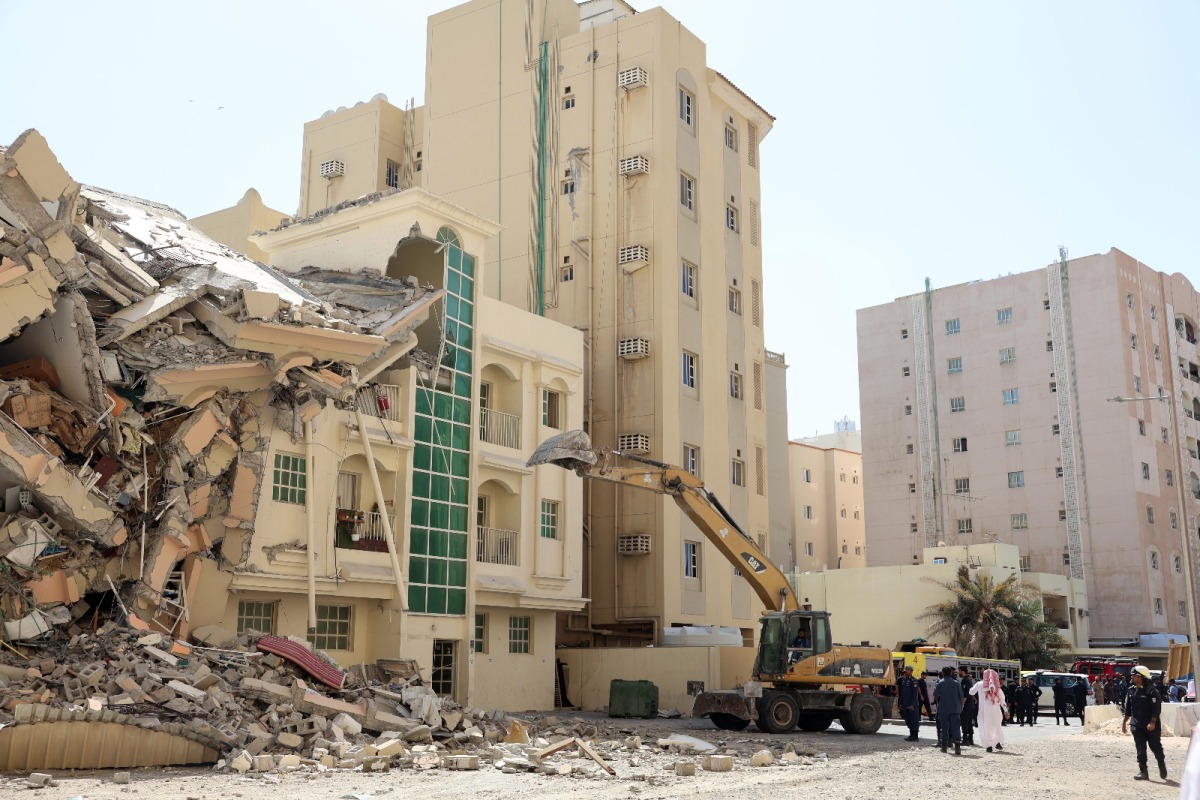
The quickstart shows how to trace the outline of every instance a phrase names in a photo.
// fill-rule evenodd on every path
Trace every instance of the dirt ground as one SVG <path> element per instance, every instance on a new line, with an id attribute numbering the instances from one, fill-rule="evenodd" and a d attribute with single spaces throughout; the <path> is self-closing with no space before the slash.
<path id="1" fill-rule="evenodd" d="M 903 741 L 907 729 L 889 723 L 875 736 L 846 735 L 836 724 L 827 732 L 766 735 L 750 729 L 740 733 L 720 732 L 703 720 L 610 720 L 599 715 L 577 715 L 598 728 L 597 749 L 607 752 L 616 777 L 603 775 L 592 761 L 575 758 L 575 750 L 546 758 L 546 764 L 573 766 L 571 775 L 549 775 L 533 772 L 507 773 L 487 763 L 478 771 L 398 769 L 385 773 L 333 771 L 238 776 L 204 768 L 132 770 L 132 784 L 115 784 L 111 771 L 55 774 L 55 785 L 37 789 L 26 788 L 24 776 L 0 777 L 0 795 L 42 799 L 123 800 L 221 800 L 286 794 L 287 800 L 342 798 L 350 795 L 373 800 L 527 797 L 549 800 L 586 795 L 597 798 L 698 798 L 777 797 L 792 789 L 824 798 L 876 800 L 884 793 L 892 797 L 951 796 L 957 799 L 1008 797 L 1094 800 L 1110 796 L 1176 797 L 1188 741 L 1179 737 L 1163 739 L 1170 771 L 1167 782 L 1159 781 L 1152 761 L 1152 782 L 1133 782 L 1136 763 L 1132 738 L 1111 731 L 1085 734 L 1077 724 L 1067 729 L 1043 722 L 1035 728 L 1006 727 L 1006 751 L 988 754 L 981 748 L 968 748 L 957 758 L 930 746 L 933 732 L 927 724 L 917 745 Z M 678 761 L 700 761 L 699 756 L 667 752 L 655 745 L 656 739 L 675 733 L 696 736 L 735 756 L 732 773 L 696 772 L 694 777 L 676 777 L 672 766 Z M 749 756 L 765 748 L 772 750 L 776 762 L 768 767 L 750 767 Z M 788 744 L 798 753 L 795 763 L 782 763 L 781 758 Z M 628 737 L 639 736 L 643 747 L 631 750 Z"/>

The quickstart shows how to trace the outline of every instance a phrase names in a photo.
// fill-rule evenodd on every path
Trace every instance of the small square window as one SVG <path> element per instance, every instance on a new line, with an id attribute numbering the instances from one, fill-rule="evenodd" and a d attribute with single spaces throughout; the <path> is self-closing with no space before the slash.
<path id="1" fill-rule="evenodd" d="M 684 443 L 683 448 L 683 456 L 682 465 L 686 471 L 694 475 L 699 475 L 699 447 Z"/>
<path id="2" fill-rule="evenodd" d="M 968 441 L 966 437 L 953 438 L 953 452 L 968 452 Z"/>
<path id="3" fill-rule="evenodd" d="M 696 377 L 698 357 L 694 354 L 687 351 L 683 351 L 682 356 L 682 385 L 689 388 L 695 388 L 697 381 L 697 375 Z"/>
<path id="4" fill-rule="evenodd" d="M 563 196 L 574 194 L 575 190 L 575 184 L 574 180 L 564 180 L 561 184 L 561 193 Z"/>
<path id="5" fill-rule="evenodd" d="M 1009 307 L 997 310 L 997 324 L 1001 324 L 1001 325 L 1010 323 L 1013 319 L 1013 309 Z"/>
<path id="6" fill-rule="evenodd" d="M 957 374 L 962 372 L 962 358 L 960 357 L 949 358 L 947 362 L 947 370 L 948 374 Z"/>
<path id="7" fill-rule="evenodd" d="M 735 207 L 727 205 L 726 208 L 726 228 L 734 232 L 738 232 L 738 211 Z"/>
<path id="8" fill-rule="evenodd" d="M 1056 393 L 1057 389 L 1057 384 L 1054 380 L 1049 383 L 1049 389 L 1050 393 Z"/>
<path id="9" fill-rule="evenodd" d="M 1021 430 L 1010 430 L 1005 432 L 1006 446 L 1021 445 Z"/>
<path id="10" fill-rule="evenodd" d="M 911 523 L 910 524 L 910 532 L 913 533 L 918 533 L 918 524 L 914 522 L 913 522 Z"/>
<path id="11" fill-rule="evenodd" d="M 910 405 L 905 405 L 904 408 L 904 414 L 909 417 L 912 413 L 912 406 Z"/>
<path id="12" fill-rule="evenodd" d="M 1025 485 L 1024 475 L 1023 471 L 1008 472 L 1008 484 L 1009 488 L 1023 488 Z"/>
<path id="13" fill-rule="evenodd" d="M 901 339 L 908 339 L 908 330 L 906 329 L 901 329 L 900 333 L 901 335 Z"/>
<path id="14" fill-rule="evenodd" d="M 1011 528 L 1014 530 L 1023 530 L 1028 528 L 1027 513 L 1017 513 L 1015 514 L 1011 514 Z"/>
<path id="15" fill-rule="evenodd" d="M 910 368 L 907 366 L 902 366 L 902 377 L 908 377 L 911 375 Z"/>
<path id="16" fill-rule="evenodd" d="M 906 454 L 913 454 L 914 452 L 914 445 L 910 443 L 906 445 Z"/>
<path id="17" fill-rule="evenodd" d="M 396 162 L 389 159 L 386 161 L 385 174 L 385 184 L 391 188 L 399 188 L 401 173 L 400 165 Z"/>
<path id="18" fill-rule="evenodd" d="M 960 333 L 960 320 L 956 318 L 955 319 L 947 320 L 945 324 L 946 335 L 952 335 Z"/>
<path id="19" fill-rule="evenodd" d="M 959 534 L 971 534 L 973 527 L 971 518 L 966 519 L 959 519 L 957 522 L 957 529 Z"/>
<path id="20" fill-rule="evenodd" d="M 727 148 L 735 152 L 738 150 L 738 138 L 736 128 L 730 125 L 726 125 L 724 133 L 724 141 Z"/>
<path id="21" fill-rule="evenodd" d="M 742 315 L 742 294 L 736 287 L 728 287 L 728 308 L 730 312 L 738 315 Z"/>
<path id="22" fill-rule="evenodd" d="M 1065 521 L 1067 517 L 1065 509 L 1059 509 L 1058 513 L 1058 517 L 1059 521 Z"/>
<path id="23" fill-rule="evenodd" d="M 969 495 L 970 491 L 970 482 L 969 478 L 955 478 L 955 495 Z"/>
<path id="24" fill-rule="evenodd" d="M 1053 345 L 1053 341 L 1051 340 L 1047 340 L 1046 343 L 1046 351 L 1048 352 L 1052 352 L 1054 348 Z"/>
<path id="25" fill-rule="evenodd" d="M 731 483 L 735 486 L 745 486 L 745 462 L 734 458 L 731 462 Z"/>
<path id="26" fill-rule="evenodd" d="M 743 399 L 743 376 L 737 372 L 730 372 L 729 386 L 730 396 L 735 399 Z"/>
<path id="27" fill-rule="evenodd" d="M 1014 405 L 1019 403 L 1019 390 L 1015 388 L 1003 389 L 1003 405 Z"/>
<path id="28" fill-rule="evenodd" d="M 317 605 L 316 610 L 316 631 L 308 637 L 316 650 L 352 650 L 352 605 Z"/>
<path id="29" fill-rule="evenodd" d="M 1060 424 L 1052 424 L 1052 435 L 1060 435 Z"/>
<path id="30" fill-rule="evenodd" d="M 695 541 L 684 541 L 684 559 L 683 574 L 685 578 L 692 579 L 698 579 L 700 575 L 699 563 L 700 557 L 700 543 Z"/>
<path id="31" fill-rule="evenodd" d="M 272 499 L 276 501 L 303 505 L 306 501 L 306 460 L 303 456 L 284 453 L 276 453 L 274 457 L 274 465 L 272 487 Z"/>
<path id="32" fill-rule="evenodd" d="M 273 635 L 276 629 L 275 624 L 278 602 L 239 601 L 237 614 L 236 631 L 239 635 L 248 630 L 252 630 L 266 634 Z"/>
<path id="33" fill-rule="evenodd" d="M 1015 348 L 1010 347 L 999 350 L 1000 364 L 1006 364 L 1015 362 Z"/>
<path id="34" fill-rule="evenodd" d="M 950 400 L 950 409 L 951 413 L 955 413 L 965 411 L 965 397 L 952 397 Z"/>
<path id="35" fill-rule="evenodd" d="M 563 110 L 569 110 L 574 108 L 576 104 L 575 96 L 569 96 L 563 98 Z"/>
<path id="36" fill-rule="evenodd" d="M 509 616 L 509 646 L 508 653 L 513 654 L 529 654 L 531 650 L 531 616 Z"/>
<path id="37" fill-rule="evenodd" d="M 1064 473 L 1063 472 L 1063 467 L 1059 466 L 1055 468 L 1055 477 L 1060 479 L 1063 478 Z"/>
<path id="38" fill-rule="evenodd" d="M 1043 301 L 1043 304 L 1044 310 L 1050 311 L 1050 301 L 1047 299 Z"/>
<path id="39" fill-rule="evenodd" d="M 696 277 L 697 267 L 689 262 L 683 261 L 681 264 L 681 291 L 684 296 L 695 299 L 696 295 Z"/>
<path id="40" fill-rule="evenodd" d="M 909 486 L 909 490 L 910 494 L 915 494 L 916 492 L 916 484 L 914 483 L 910 483 Z"/>

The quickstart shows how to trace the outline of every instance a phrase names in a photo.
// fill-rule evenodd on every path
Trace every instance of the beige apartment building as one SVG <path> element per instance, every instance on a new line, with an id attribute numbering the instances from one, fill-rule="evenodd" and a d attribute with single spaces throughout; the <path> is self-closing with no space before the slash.
<path id="1" fill-rule="evenodd" d="M 1114 248 L 1107 253 L 1056 262 L 1043 269 L 919 293 L 857 312 L 868 541 L 871 565 L 916 564 L 929 546 L 1001 542 L 1018 546 L 1024 571 L 1062 574 L 1086 581 L 1090 607 L 1068 609 L 1076 615 L 1090 614 L 1090 635 L 1097 640 L 1130 640 L 1145 632 L 1179 633 L 1188 629 L 1187 559 L 1180 535 L 1195 540 L 1200 484 L 1197 440 L 1200 436 L 1200 352 L 1197 343 L 1200 295 L 1184 275 L 1159 272 Z M 1150 399 L 1112 403 L 1114 397 Z"/>
<path id="2" fill-rule="evenodd" d="M 582 423 L 596 444 L 681 464 L 701 475 L 749 535 L 768 546 L 767 435 L 760 212 L 760 145 L 774 121 L 756 102 L 707 62 L 705 44 L 661 8 L 638 13 L 621 0 L 473 0 L 430 17 L 424 106 L 399 108 L 380 96 L 328 112 L 305 126 L 300 211 L 309 215 L 387 188 L 422 187 L 500 225 L 480 283 L 482 295 L 582 331 L 586 347 Z M 586 522 L 569 533 L 584 540 L 587 612 L 562 616 L 561 639 L 575 643 L 658 642 L 663 626 L 734 625 L 749 634 L 759 611 L 746 585 L 668 498 L 592 484 L 584 486 Z"/>
<path id="3" fill-rule="evenodd" d="M 802 572 L 852 568 L 866 566 L 866 531 L 861 434 L 856 431 L 842 430 L 834 433 L 795 440 L 788 442 L 792 530 L 788 568 Z"/>

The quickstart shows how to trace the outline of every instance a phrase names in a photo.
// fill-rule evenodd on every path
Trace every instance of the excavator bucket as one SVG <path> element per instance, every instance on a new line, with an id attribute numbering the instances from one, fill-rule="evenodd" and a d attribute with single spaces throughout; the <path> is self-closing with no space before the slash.
<path id="1" fill-rule="evenodd" d="M 586 471 L 598 461 L 598 454 L 593 450 L 588 436 L 583 430 L 571 430 L 554 436 L 544 441 L 535 451 L 526 464 L 530 467 L 545 464 L 553 464 L 563 468 L 581 473 Z"/>

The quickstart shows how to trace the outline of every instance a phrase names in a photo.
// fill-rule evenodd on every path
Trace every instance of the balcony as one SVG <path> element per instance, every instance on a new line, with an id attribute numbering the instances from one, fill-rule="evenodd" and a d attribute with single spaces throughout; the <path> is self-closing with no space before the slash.
<path id="1" fill-rule="evenodd" d="M 476 558 L 477 562 L 515 566 L 519 566 L 519 535 L 517 531 L 482 527 L 477 528 L 477 539 Z"/>
<path id="2" fill-rule="evenodd" d="M 484 442 L 510 448 L 517 449 L 521 448 L 521 420 L 519 416 L 489 409 L 480 409 L 480 437 Z"/>
<path id="3" fill-rule="evenodd" d="M 403 422 L 401 414 L 401 387 L 388 384 L 376 384 L 364 388 L 359 391 L 357 398 L 358 406 L 364 415 L 372 416 L 397 422 Z"/>
<path id="4" fill-rule="evenodd" d="M 388 552 L 382 513 L 361 511 L 352 509 L 337 509 L 337 515 L 335 547 L 343 549 L 377 552 Z M 391 515 L 390 520 L 393 532 L 396 530 L 395 516 Z"/>

